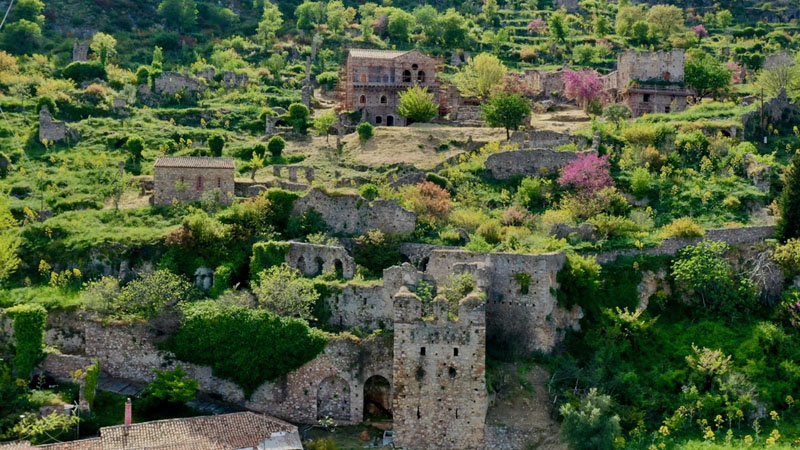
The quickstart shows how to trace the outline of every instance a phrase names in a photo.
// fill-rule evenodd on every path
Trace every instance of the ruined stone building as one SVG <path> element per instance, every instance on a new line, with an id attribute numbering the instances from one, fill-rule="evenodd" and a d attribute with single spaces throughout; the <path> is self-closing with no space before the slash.
<path id="1" fill-rule="evenodd" d="M 684 85 L 684 68 L 685 54 L 683 49 L 675 49 L 668 52 L 643 52 L 627 51 L 619 55 L 617 70 L 606 76 L 604 80 L 605 86 L 616 100 L 626 104 L 631 110 L 633 118 L 649 113 L 666 113 L 686 110 L 687 98 L 691 93 Z"/>
<path id="2" fill-rule="evenodd" d="M 415 85 L 426 87 L 438 98 L 439 85 L 436 79 L 438 61 L 415 50 L 407 51 L 390 51 L 366 49 L 351 49 L 348 54 L 344 76 L 342 82 L 344 90 L 343 107 L 349 111 L 361 111 L 366 114 L 366 120 L 375 125 L 397 126 L 408 125 L 407 120 L 397 114 L 400 93 Z"/>
<path id="3" fill-rule="evenodd" d="M 540 95 L 553 96 L 558 96 L 563 95 L 564 87 L 563 75 L 567 68 L 563 67 L 553 71 L 548 71 L 537 69 L 526 69 L 524 72 L 524 80 L 532 91 L 536 92 Z"/>
<path id="4" fill-rule="evenodd" d="M 154 186 L 155 192 L 153 203 L 157 205 L 169 205 L 175 200 L 182 202 L 190 202 L 200 200 L 204 193 L 216 189 L 220 191 L 220 201 L 224 204 L 232 203 L 234 192 L 234 184 L 235 164 L 233 158 L 191 157 L 183 157 L 163 156 L 158 158 L 154 166 Z"/>

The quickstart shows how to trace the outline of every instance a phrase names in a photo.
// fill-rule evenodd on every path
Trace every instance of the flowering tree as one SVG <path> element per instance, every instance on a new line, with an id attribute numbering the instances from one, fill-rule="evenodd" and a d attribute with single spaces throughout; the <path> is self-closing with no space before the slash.
<path id="1" fill-rule="evenodd" d="M 595 153 L 588 153 L 579 157 L 565 166 L 562 171 L 561 175 L 558 179 L 558 183 L 564 186 L 570 186 L 582 193 L 593 193 L 605 187 L 610 187 L 615 185 L 610 175 L 610 164 L 608 160 L 608 155 L 599 156 Z"/>
<path id="2" fill-rule="evenodd" d="M 528 23 L 528 34 L 542 34 L 547 31 L 547 27 L 545 22 L 541 18 L 537 18 Z"/>
<path id="3" fill-rule="evenodd" d="M 724 65 L 727 69 L 731 70 L 731 80 L 732 84 L 739 84 L 743 83 L 743 73 L 742 66 L 733 61 L 728 62 Z"/>
<path id="4" fill-rule="evenodd" d="M 563 77 L 565 88 L 565 94 L 567 98 L 575 100 L 585 109 L 595 101 L 602 101 L 606 95 L 602 79 L 596 71 L 590 69 L 586 69 L 581 71 L 573 71 L 569 70 L 564 72 Z"/>
<path id="5" fill-rule="evenodd" d="M 708 36 L 708 32 L 704 26 L 704 25 L 700 24 L 691 28 L 691 31 L 693 31 L 697 37 L 701 39 Z"/>

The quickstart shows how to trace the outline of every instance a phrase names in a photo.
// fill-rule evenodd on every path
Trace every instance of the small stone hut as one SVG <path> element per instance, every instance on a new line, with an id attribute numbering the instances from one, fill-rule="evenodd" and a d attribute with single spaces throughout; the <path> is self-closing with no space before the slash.
<path id="1" fill-rule="evenodd" d="M 235 163 L 233 158 L 163 156 L 158 158 L 154 166 L 154 182 L 155 194 L 153 204 L 158 205 L 168 205 L 172 203 L 173 199 L 182 202 L 190 202 L 200 200 L 204 193 L 211 190 L 217 189 L 221 192 L 220 201 L 224 204 L 231 204 L 234 196 L 234 185 Z"/>

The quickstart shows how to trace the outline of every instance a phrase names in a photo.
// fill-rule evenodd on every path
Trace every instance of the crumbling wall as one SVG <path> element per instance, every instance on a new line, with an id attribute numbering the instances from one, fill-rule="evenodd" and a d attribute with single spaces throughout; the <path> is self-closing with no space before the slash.
<path id="1" fill-rule="evenodd" d="M 48 106 L 43 104 L 39 114 L 39 141 L 44 142 L 59 143 L 77 139 L 77 132 L 68 128 L 65 122 L 54 120 Z"/>
<path id="2" fill-rule="evenodd" d="M 344 247 L 311 244 L 298 242 L 291 242 L 289 246 L 289 250 L 286 256 L 286 263 L 290 266 L 295 268 L 305 275 L 317 275 L 323 272 L 335 272 L 348 279 L 354 277 L 356 265 L 353 259 Z"/>
<path id="3" fill-rule="evenodd" d="M 618 80 L 617 84 L 621 89 L 628 85 L 630 81 L 642 81 L 659 80 L 680 83 L 684 82 L 684 73 L 685 51 L 681 49 L 674 49 L 670 51 L 646 52 L 627 51 L 619 54 L 617 72 Z"/>
<path id="4" fill-rule="evenodd" d="M 488 407 L 485 372 L 486 326 L 485 303 L 476 292 L 460 301 L 457 321 L 449 320 L 446 301 L 442 298 L 434 301 L 435 315 L 424 319 L 421 299 L 404 287 L 394 296 L 394 317 L 395 327 L 393 369 L 394 380 L 393 409 L 394 441 L 396 446 L 407 448 L 445 448 L 454 449 L 479 448 L 483 445 L 485 420 Z"/>
<path id="5" fill-rule="evenodd" d="M 73 51 L 72 62 L 84 62 L 88 61 L 88 54 L 90 46 L 90 41 L 81 41 L 76 39 L 73 44 Z"/>
<path id="6" fill-rule="evenodd" d="M 205 87 L 202 82 L 189 76 L 174 72 L 162 72 L 154 81 L 154 89 L 157 94 L 166 95 L 174 95 L 180 93 L 195 94 Z"/>
<path id="7" fill-rule="evenodd" d="M 519 175 L 535 177 L 557 172 L 561 167 L 592 151 L 580 152 L 543 150 L 525 150 L 504 152 L 492 154 L 488 157 L 485 166 L 492 172 L 492 176 L 497 179 L 505 179 Z"/>
<path id="8" fill-rule="evenodd" d="M 292 215 L 300 215 L 311 209 L 321 214 L 324 220 L 333 231 L 339 233 L 360 234 L 372 229 L 377 229 L 387 233 L 410 233 L 415 229 L 416 217 L 414 213 L 401 207 L 396 200 L 377 200 L 371 203 L 357 195 L 346 195 L 340 194 L 330 195 L 319 189 L 310 189 L 307 195 L 296 200 L 292 210 Z"/>
<path id="9" fill-rule="evenodd" d="M 746 139 L 752 139 L 759 140 L 764 136 L 768 136 L 770 126 L 780 132 L 787 132 L 800 121 L 800 108 L 796 105 L 792 104 L 785 90 L 786 89 L 782 89 L 777 96 L 764 103 L 762 116 L 762 109 L 758 108 L 743 115 L 742 122 Z"/>

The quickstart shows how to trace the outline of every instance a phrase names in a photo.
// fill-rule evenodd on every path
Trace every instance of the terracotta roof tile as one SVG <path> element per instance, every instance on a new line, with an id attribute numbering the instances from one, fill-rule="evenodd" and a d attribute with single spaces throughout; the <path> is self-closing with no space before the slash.
<path id="1" fill-rule="evenodd" d="M 156 161 L 154 167 L 187 168 L 208 168 L 231 169 L 235 169 L 235 163 L 233 158 L 198 157 L 168 156 L 161 156 Z"/>
<path id="2" fill-rule="evenodd" d="M 103 446 L 100 438 L 91 438 L 89 439 L 85 439 L 60 443 L 41 445 L 34 448 L 50 450 L 103 450 Z"/>

